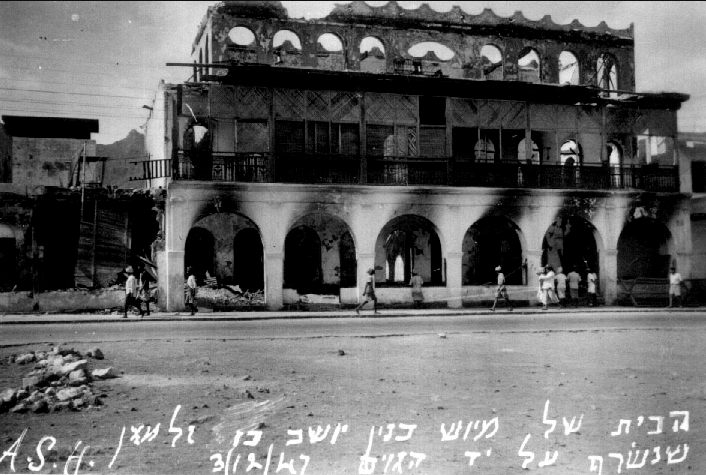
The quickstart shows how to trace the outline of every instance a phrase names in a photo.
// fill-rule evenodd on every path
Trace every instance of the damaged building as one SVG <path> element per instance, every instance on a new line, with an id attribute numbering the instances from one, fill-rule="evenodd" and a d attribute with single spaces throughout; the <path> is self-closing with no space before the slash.
<path id="1" fill-rule="evenodd" d="M 501 18 L 488 9 L 474 16 L 456 7 L 443 13 L 426 6 L 407 10 L 392 2 L 378 8 L 359 1 L 337 6 L 324 19 L 290 19 L 280 2 L 224 2 L 209 8 L 195 38 L 191 62 L 172 66 L 191 68 L 194 76 L 184 84 L 160 84 L 145 132 L 150 161 L 142 164 L 140 178 L 167 189 L 164 247 L 158 253 L 160 295 L 166 310 L 182 310 L 185 267 L 192 266 L 200 279 L 208 275 L 248 290 L 264 289 L 267 308 L 279 309 L 299 301 L 302 295 L 332 296 L 342 306 L 358 303 L 368 269 L 374 268 L 381 305 L 411 305 L 410 278 L 413 271 L 423 277 L 425 302 L 451 307 L 477 305 L 489 298 L 486 285 L 495 281 L 494 267 L 502 265 L 514 299 L 530 301 L 538 288 L 537 270 L 544 264 L 576 270 L 585 277 L 589 267 L 599 275 L 599 292 L 607 304 L 618 302 L 628 279 L 665 277 L 672 264 L 687 278 L 691 273 L 690 167 L 677 148 L 677 112 L 688 96 L 680 93 L 642 93 L 635 91 L 634 28 L 614 29 L 605 25 L 557 24 L 548 16 L 534 22 L 520 14 Z"/>
<path id="2" fill-rule="evenodd" d="M 121 271 L 128 265 L 139 266 L 151 258 L 153 245 L 158 246 L 164 195 L 158 190 L 132 190 L 106 186 L 105 177 L 110 168 L 108 157 L 97 155 L 98 146 L 91 136 L 99 131 L 99 121 L 90 119 L 17 116 L 3 115 L 0 125 L 0 288 L 0 311 L 55 311 L 110 307 L 122 301 L 124 292 L 116 290 L 114 296 L 80 294 L 77 289 L 89 290 L 106 289 L 119 280 Z M 112 173 L 116 183 L 121 181 L 121 170 Z M 126 167 L 123 174 L 128 181 Z"/>

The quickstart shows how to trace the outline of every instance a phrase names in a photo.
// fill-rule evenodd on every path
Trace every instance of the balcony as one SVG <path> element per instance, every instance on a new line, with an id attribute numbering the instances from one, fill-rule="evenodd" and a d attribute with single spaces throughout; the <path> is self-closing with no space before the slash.
<path id="1" fill-rule="evenodd" d="M 598 190 L 641 190 L 657 192 L 679 192 L 678 167 L 634 166 L 606 166 L 594 165 L 570 166 L 538 164 L 453 162 L 447 159 L 415 157 L 367 157 L 365 165 L 368 173 L 361 177 L 361 162 L 358 156 L 300 154 L 275 157 L 274 163 L 270 163 L 272 156 L 268 153 L 241 153 L 235 154 L 215 153 L 199 159 L 200 165 L 180 151 L 177 160 L 159 160 L 135 162 L 131 180 L 143 180 L 167 177 L 177 180 L 195 180 L 221 182 L 328 184 L 363 184 L 372 185 L 482 187 L 506 188 Z"/>

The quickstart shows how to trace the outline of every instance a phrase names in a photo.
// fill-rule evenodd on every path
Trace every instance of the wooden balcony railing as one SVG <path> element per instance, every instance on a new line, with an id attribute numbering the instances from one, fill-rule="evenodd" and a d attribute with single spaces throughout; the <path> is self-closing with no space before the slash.
<path id="1" fill-rule="evenodd" d="M 367 157 L 367 180 L 362 180 L 360 159 L 356 156 L 306 154 L 277 156 L 274 163 L 269 162 L 274 158 L 268 153 L 215 153 L 196 159 L 179 152 L 177 160 L 160 160 L 132 162 L 135 168 L 131 180 L 140 180 L 169 177 L 175 180 L 193 180 L 239 182 L 268 182 L 318 184 L 352 184 L 478 187 L 545 189 L 624 190 L 637 190 L 675 192 L 679 190 L 678 167 L 634 166 L 619 167 L 594 165 L 572 166 L 507 163 L 474 163 L 460 161 L 453 163 L 446 159 L 414 157 Z"/>

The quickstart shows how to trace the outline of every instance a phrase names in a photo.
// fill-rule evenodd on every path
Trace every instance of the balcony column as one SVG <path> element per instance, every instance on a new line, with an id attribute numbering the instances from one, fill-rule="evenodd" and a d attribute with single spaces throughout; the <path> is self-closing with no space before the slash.
<path id="1" fill-rule="evenodd" d="M 616 301 L 618 292 L 617 279 L 617 260 L 618 253 L 617 249 L 608 249 L 604 250 L 600 259 L 600 264 L 599 287 L 598 291 L 602 294 L 606 305 L 611 305 Z"/>
<path id="2" fill-rule="evenodd" d="M 281 252 L 265 252 L 264 256 L 265 274 L 265 296 L 266 306 L 268 310 L 275 311 L 281 310 L 283 305 L 283 270 L 284 254 Z"/>
<path id="3" fill-rule="evenodd" d="M 447 306 L 450 308 L 461 308 L 463 303 L 461 298 L 463 291 L 462 262 L 463 252 L 453 252 L 446 255 L 446 283 L 448 295 Z"/>

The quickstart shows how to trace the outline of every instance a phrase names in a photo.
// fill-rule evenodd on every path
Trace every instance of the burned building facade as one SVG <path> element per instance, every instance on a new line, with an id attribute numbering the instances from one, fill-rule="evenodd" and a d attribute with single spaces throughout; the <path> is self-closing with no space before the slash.
<path id="1" fill-rule="evenodd" d="M 412 271 L 424 278 L 425 300 L 449 307 L 477 304 L 487 297 L 486 284 L 494 280 L 494 267 L 502 265 L 515 298 L 530 301 L 538 286 L 537 270 L 543 264 L 599 273 L 599 291 L 609 304 L 617 300 L 621 279 L 665 276 L 673 263 L 688 277 L 691 249 L 689 168 L 682 165 L 676 145 L 677 111 L 688 96 L 676 93 L 640 93 L 635 91 L 633 29 L 615 30 L 605 25 L 555 24 L 549 16 L 533 22 L 519 13 L 504 19 L 487 10 L 476 16 L 457 8 L 439 13 L 424 5 L 412 11 L 392 3 L 376 8 L 359 1 L 337 6 L 328 16 L 317 20 L 290 19 L 279 2 L 224 2 L 208 9 L 193 46 L 192 80 L 183 84 L 160 84 L 145 138 L 152 160 L 142 165 L 142 178 L 168 188 L 164 249 L 158 256 L 162 302 L 168 310 L 182 309 L 185 266 L 251 290 L 264 289 L 268 308 L 277 309 L 297 301 L 302 294 L 335 295 L 341 304 L 357 304 L 368 268 L 375 268 L 380 303 L 390 305 L 412 303 L 408 285 Z"/>

